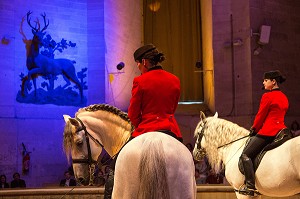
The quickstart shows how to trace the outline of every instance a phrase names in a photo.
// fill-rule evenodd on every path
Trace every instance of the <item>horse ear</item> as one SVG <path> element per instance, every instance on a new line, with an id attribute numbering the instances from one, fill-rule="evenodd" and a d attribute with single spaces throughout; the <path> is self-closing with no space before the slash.
<path id="1" fill-rule="evenodd" d="M 214 116 L 214 118 L 218 118 L 218 112 L 216 112 Z"/>
<path id="2" fill-rule="evenodd" d="M 206 118 L 205 114 L 201 111 L 200 112 L 200 119 L 204 121 L 206 120 Z"/>
<path id="3" fill-rule="evenodd" d="M 66 123 L 67 123 L 69 120 L 71 124 L 75 126 L 79 126 L 79 122 L 74 118 L 72 118 L 68 115 L 63 115 L 64 119 Z"/>
<path id="4" fill-rule="evenodd" d="M 71 117 L 68 115 L 63 115 L 65 122 L 68 122 Z"/>

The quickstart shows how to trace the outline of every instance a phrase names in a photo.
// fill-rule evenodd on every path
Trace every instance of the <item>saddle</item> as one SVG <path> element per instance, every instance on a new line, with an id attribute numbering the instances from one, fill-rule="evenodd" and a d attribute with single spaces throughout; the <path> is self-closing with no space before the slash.
<path id="1" fill-rule="evenodd" d="M 278 133 L 273 141 L 269 144 L 265 146 L 262 150 L 256 157 L 253 161 L 254 171 L 256 171 L 262 159 L 266 153 L 268 151 L 278 147 L 288 140 L 293 138 L 294 137 L 292 133 L 289 128 L 284 128 Z M 238 167 L 242 174 L 244 174 L 243 168 L 241 160 L 239 160 Z M 248 145 L 250 138 L 249 138 L 246 143 L 245 147 Z"/>

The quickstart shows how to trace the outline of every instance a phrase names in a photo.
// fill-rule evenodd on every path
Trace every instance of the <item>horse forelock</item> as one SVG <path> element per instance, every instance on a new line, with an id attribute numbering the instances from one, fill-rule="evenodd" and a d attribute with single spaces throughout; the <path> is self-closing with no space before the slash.
<path id="1" fill-rule="evenodd" d="M 64 129 L 63 146 L 64 151 L 68 159 L 69 160 L 71 156 L 71 153 L 72 147 L 74 144 L 73 138 L 74 136 L 72 131 L 73 127 L 69 121 L 67 122 L 66 123 Z"/>
<path id="2" fill-rule="evenodd" d="M 67 121 L 69 122 L 66 122 L 64 130 L 63 147 L 65 153 L 67 157 L 67 158 L 69 162 L 72 156 L 72 153 L 76 155 L 76 154 L 81 153 L 81 151 L 76 145 L 77 141 L 79 144 L 79 142 L 81 143 L 84 141 L 83 138 L 82 134 L 78 133 L 76 133 L 80 127 L 76 127 L 71 124 L 71 122 Z"/>
<path id="3" fill-rule="evenodd" d="M 236 124 L 226 120 L 218 118 L 210 117 L 206 119 L 206 121 L 204 134 L 205 142 L 207 143 L 205 148 L 208 158 L 209 161 L 212 167 L 218 172 L 221 168 L 221 162 L 222 162 L 221 158 L 222 158 L 218 152 L 218 147 L 219 147 L 228 143 L 241 137 L 241 135 L 246 135 L 247 130 L 243 128 Z"/>

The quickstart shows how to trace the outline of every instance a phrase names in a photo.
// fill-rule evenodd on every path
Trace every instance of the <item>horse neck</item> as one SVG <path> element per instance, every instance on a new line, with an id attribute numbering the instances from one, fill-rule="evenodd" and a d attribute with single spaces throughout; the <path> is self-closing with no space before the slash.
<path id="1" fill-rule="evenodd" d="M 231 164 L 237 162 L 245 146 L 245 141 L 246 143 L 247 138 L 244 139 L 240 140 L 235 142 L 231 144 L 226 147 L 220 148 L 222 155 L 222 161 L 226 167 L 227 164 Z"/>
<path id="2" fill-rule="evenodd" d="M 111 122 L 111 119 L 104 117 L 103 118 L 99 118 L 93 121 L 93 123 L 91 119 L 89 119 L 90 126 L 88 127 L 94 132 L 96 136 L 104 147 L 107 152 L 110 156 L 113 156 L 118 153 L 123 146 L 130 137 L 131 132 L 127 130 L 120 124 Z M 100 124 L 101 126 L 98 125 Z"/>
<path id="3" fill-rule="evenodd" d="M 119 126 L 114 125 L 114 127 L 110 126 L 109 130 L 109 134 L 108 138 L 109 138 L 107 146 L 105 146 L 105 148 L 108 147 L 108 153 L 112 156 L 116 155 L 121 149 L 128 140 L 129 140 L 130 136 L 130 132 Z"/>

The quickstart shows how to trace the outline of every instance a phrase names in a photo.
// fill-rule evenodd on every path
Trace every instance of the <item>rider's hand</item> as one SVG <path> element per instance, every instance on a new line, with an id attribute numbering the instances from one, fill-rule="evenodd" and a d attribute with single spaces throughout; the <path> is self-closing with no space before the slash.
<path id="1" fill-rule="evenodd" d="M 251 136 L 251 137 L 256 135 L 257 134 L 254 128 L 250 128 L 250 131 L 249 136 Z"/>

